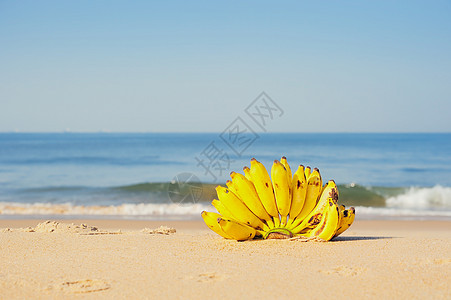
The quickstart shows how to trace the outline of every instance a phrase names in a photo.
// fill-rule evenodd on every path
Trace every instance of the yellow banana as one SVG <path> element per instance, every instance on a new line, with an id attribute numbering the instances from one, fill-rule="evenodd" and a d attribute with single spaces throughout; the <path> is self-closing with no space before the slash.
<path id="1" fill-rule="evenodd" d="M 324 211 L 320 213 L 315 216 L 316 218 L 315 223 L 316 223 L 315 227 L 299 234 L 300 235 L 308 237 L 314 237 L 318 235 L 324 228 L 326 223 L 328 211 L 326 208 Z"/>
<path id="2" fill-rule="evenodd" d="M 340 218 L 339 223 L 339 227 L 340 227 L 342 220 L 343 222 L 344 214 L 345 209 L 346 211 L 345 205 L 339 205 Z M 338 229 L 337 230 L 338 232 Z"/>
<path id="3" fill-rule="evenodd" d="M 346 209 L 345 205 L 341 204 L 343 205 L 339 205 L 340 216 L 339 225 L 339 229 L 341 225 L 341 223 L 344 219 L 343 220 L 344 216 L 344 212 Z M 347 212 L 346 213 L 347 215 Z M 338 232 L 338 229 L 337 230 Z"/>
<path id="4" fill-rule="evenodd" d="M 225 233 L 229 236 L 238 241 L 249 240 L 247 239 L 252 239 L 256 236 L 257 231 L 253 228 L 244 224 L 231 219 L 221 218 L 219 218 L 218 221 L 219 226 L 223 231 Z"/>
<path id="5" fill-rule="evenodd" d="M 202 211 L 201 215 L 204 221 L 209 228 L 219 235 L 227 239 L 232 239 L 234 238 L 224 232 L 219 225 L 218 220 L 222 216 L 216 213 L 212 212 L 210 212 Z"/>
<path id="6" fill-rule="evenodd" d="M 244 203 L 232 192 L 226 188 L 221 186 L 217 186 L 216 191 L 219 199 L 223 206 L 231 213 L 230 215 L 226 213 L 223 214 L 218 210 L 223 216 L 233 219 L 253 227 L 263 229 L 268 228 L 258 217 L 254 215 Z"/>
<path id="7" fill-rule="evenodd" d="M 265 209 L 262 203 L 252 182 L 247 179 L 244 175 L 237 173 L 231 172 L 230 176 L 232 177 L 232 183 L 234 191 L 233 191 L 252 212 L 259 218 L 267 223 L 270 228 L 274 227 L 274 224 L 270 216 Z"/>
<path id="8" fill-rule="evenodd" d="M 348 210 L 344 210 L 342 219 L 340 220 L 340 224 L 338 229 L 334 236 L 335 237 L 339 236 L 342 233 L 349 228 L 352 224 L 355 218 L 355 211 L 354 207 L 350 207 Z"/>
<path id="9" fill-rule="evenodd" d="M 275 160 L 272 167 L 271 171 L 271 175 L 275 197 L 277 205 L 278 211 L 281 217 L 281 227 L 285 226 L 287 221 L 287 217 L 290 211 L 291 204 L 290 187 L 291 182 L 292 181 L 288 182 L 288 178 L 287 171 L 283 165 L 277 160 Z"/>
<path id="10" fill-rule="evenodd" d="M 237 194 L 235 189 L 233 185 L 233 182 L 231 180 L 227 180 L 226 183 L 227 188 L 232 192 L 235 194 Z"/>
<path id="11" fill-rule="evenodd" d="M 307 166 L 304 171 L 305 171 L 305 176 L 308 181 L 309 176 L 310 178 L 311 171 L 311 167 L 309 166 Z"/>
<path id="12" fill-rule="evenodd" d="M 291 212 L 292 198 L 292 192 L 293 194 L 292 186 L 292 182 L 293 176 L 291 168 L 289 165 L 285 156 L 282 156 L 281 161 L 280 159 L 281 164 L 285 167 L 287 175 L 289 190 L 290 195 L 289 196 L 291 200 L 290 203 L 290 210 Z M 285 227 L 288 221 L 286 221 L 284 225 Z"/>
<path id="13" fill-rule="evenodd" d="M 306 216 L 300 224 L 292 229 L 295 231 L 302 231 L 305 229 L 310 229 L 316 225 L 309 222 L 311 218 L 319 213 L 323 212 L 325 207 L 328 205 L 329 199 L 331 199 L 337 203 L 338 199 L 338 190 L 336 185 L 334 181 L 330 180 L 325 186 L 322 190 L 322 192 L 317 203 L 317 204 L 311 212 L 311 213 Z"/>
<path id="14" fill-rule="evenodd" d="M 263 206 L 270 216 L 272 216 L 272 215 L 266 207 L 265 205 L 265 201 L 261 198 L 265 198 L 265 194 L 261 194 L 260 192 L 255 185 L 254 181 L 252 180 L 251 169 L 248 167 L 246 166 L 242 168 L 246 178 L 247 179 L 253 184 L 258 196 L 259 196 L 261 202 Z M 277 217 L 275 217 L 273 218 L 274 226 L 277 227 L 280 225 L 280 221 L 277 213 Z M 271 188 L 271 192 L 273 195 L 272 189 L 272 185 Z M 269 183 L 271 183 L 270 179 L 269 178 Z M 273 198 L 273 200 L 275 204 L 275 200 Z M 266 170 L 265 168 L 265 172 L 267 173 Z"/>
<path id="15" fill-rule="evenodd" d="M 290 192 L 291 192 L 292 175 L 292 171 L 287 161 L 287 159 L 284 155 L 279 162 L 284 166 L 286 170 L 287 178 L 289 184 Z"/>
<path id="16" fill-rule="evenodd" d="M 307 182 L 305 177 L 304 166 L 300 165 L 297 170 L 293 176 L 292 183 L 292 198 L 290 211 L 289 215 L 289 219 L 287 225 L 291 225 L 294 220 L 299 214 L 303 208 L 307 191 Z"/>
<path id="17" fill-rule="evenodd" d="M 249 167 L 246 166 L 242 168 L 246 178 L 247 179 L 253 184 L 259 198 L 263 206 L 270 216 L 272 216 L 271 215 L 266 208 L 264 204 L 264 201 L 260 198 L 262 198 L 262 196 L 259 192 L 255 186 L 254 182 L 253 182 Z M 269 221 L 270 226 L 274 227 L 278 227 L 280 225 L 280 221 L 277 215 L 277 218 L 273 218 L 271 223 L 271 218 Z M 272 225 L 272 222 L 274 222 L 274 225 Z M 269 178 L 269 175 L 268 176 Z M 268 221 L 267 222 L 268 224 Z"/>
<path id="18" fill-rule="evenodd" d="M 319 176 L 320 180 L 320 185 L 322 188 L 320 193 L 322 193 L 323 189 L 324 191 L 325 185 L 323 185 L 323 181 L 321 176 L 319 175 Z M 314 168 L 314 172 L 316 171 L 317 173 L 320 174 L 320 170 L 318 168 Z"/>
<path id="19" fill-rule="evenodd" d="M 243 171 L 246 178 L 247 179 L 250 181 L 252 181 L 250 173 L 250 168 L 246 166 L 244 168 L 243 166 Z"/>
<path id="20" fill-rule="evenodd" d="M 308 178 L 307 185 L 307 190 L 304 205 L 300 212 L 298 216 L 296 216 L 294 222 L 290 226 L 291 230 L 292 229 L 300 225 L 306 217 L 308 215 L 309 215 L 316 206 L 318 202 L 318 198 L 322 189 L 321 182 L 321 178 L 319 170 L 315 169 Z"/>
<path id="21" fill-rule="evenodd" d="M 280 226 L 279 212 L 278 212 L 271 179 L 264 165 L 258 161 L 254 157 L 251 160 L 251 166 L 249 174 L 252 182 L 266 211 L 267 211 L 270 216 L 272 216 L 276 227 Z"/>
<path id="22" fill-rule="evenodd" d="M 324 207 L 323 216 L 320 223 L 314 229 L 310 231 L 309 237 L 317 237 L 325 241 L 328 241 L 333 238 L 339 226 L 339 208 L 333 199 L 329 198 L 326 206 Z"/>
<path id="23" fill-rule="evenodd" d="M 222 202 L 216 199 L 213 199 L 211 203 L 216 209 L 220 215 L 228 217 L 232 217 L 232 213 L 224 206 Z"/>

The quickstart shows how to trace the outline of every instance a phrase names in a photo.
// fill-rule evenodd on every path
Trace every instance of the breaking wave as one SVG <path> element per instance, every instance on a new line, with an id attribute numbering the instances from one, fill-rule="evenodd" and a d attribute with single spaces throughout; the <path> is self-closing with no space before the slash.
<path id="1" fill-rule="evenodd" d="M 438 185 L 431 188 L 424 188 L 412 187 L 408 189 L 403 193 L 386 199 L 386 206 L 396 208 L 407 208 L 421 210 L 421 209 L 436 208 L 451 208 L 451 187 L 443 187 Z"/>

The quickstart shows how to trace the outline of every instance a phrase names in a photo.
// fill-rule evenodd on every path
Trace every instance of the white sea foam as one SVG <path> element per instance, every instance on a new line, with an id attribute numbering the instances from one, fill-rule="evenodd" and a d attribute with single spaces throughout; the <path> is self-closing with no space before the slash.
<path id="1" fill-rule="evenodd" d="M 93 206 L 75 205 L 68 203 L 61 204 L 39 203 L 28 204 L 22 203 L 0 202 L 0 215 L 68 215 L 72 216 L 76 215 L 108 216 L 150 217 L 180 216 L 189 218 L 195 216 L 200 216 L 201 211 L 206 210 L 210 210 L 214 207 L 208 204 L 202 204 L 198 203 L 192 204 L 177 204 L 173 203 L 165 204 L 123 204 L 115 206 Z"/>
<path id="2" fill-rule="evenodd" d="M 356 206 L 356 219 L 394 219 L 417 220 L 451 220 L 451 210 L 423 210 L 407 208 L 398 208 L 376 207 L 368 207 Z"/>
<path id="3" fill-rule="evenodd" d="M 74 205 L 69 203 L 61 204 L 38 203 L 28 204 L 22 203 L 0 202 L 0 216 L 26 217 L 31 216 L 48 216 L 73 217 L 71 216 L 109 218 L 113 217 L 139 219 L 193 219 L 200 218 L 200 214 L 203 210 L 212 211 L 216 211 L 212 205 L 204 203 L 188 204 L 125 204 L 114 206 L 90 206 Z M 434 219 L 451 220 L 451 209 L 446 210 L 442 209 L 429 210 L 427 209 L 386 207 L 370 207 L 356 206 L 356 219 Z"/>
<path id="4" fill-rule="evenodd" d="M 407 208 L 415 210 L 421 210 L 439 208 L 443 208 L 447 209 L 451 208 L 451 187 L 445 187 L 438 185 L 431 188 L 424 188 L 412 187 L 408 189 L 405 193 L 392 197 L 386 198 L 386 203 L 387 207 L 394 208 Z"/>

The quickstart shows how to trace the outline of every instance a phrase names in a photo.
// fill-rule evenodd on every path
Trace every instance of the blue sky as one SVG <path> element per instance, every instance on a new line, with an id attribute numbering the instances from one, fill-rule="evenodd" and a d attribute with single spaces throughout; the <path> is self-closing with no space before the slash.
<path id="1" fill-rule="evenodd" d="M 272 121 L 266 130 L 275 132 L 451 132 L 451 1 L 339 1 L 318 3 L 311 1 L 85 1 L 0 1 L 0 131 L 80 131 L 187 132 L 222 131 L 238 116 L 245 116 L 244 109 L 264 90 L 284 111 L 283 116 Z"/>

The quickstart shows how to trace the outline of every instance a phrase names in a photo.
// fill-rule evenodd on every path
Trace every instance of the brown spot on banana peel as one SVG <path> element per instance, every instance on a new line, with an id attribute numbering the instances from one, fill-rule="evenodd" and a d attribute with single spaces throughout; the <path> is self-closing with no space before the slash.
<path id="1" fill-rule="evenodd" d="M 313 226 L 317 225 L 321 222 L 322 214 L 323 213 L 318 213 L 314 215 L 309 219 L 308 224 L 308 226 Z"/>
<path id="2" fill-rule="evenodd" d="M 315 236 L 318 236 L 324 229 L 327 223 L 328 222 L 323 222 L 321 226 L 317 231 L 315 228 L 316 233 L 315 231 Z"/>
<path id="3" fill-rule="evenodd" d="M 343 217 L 346 217 L 344 218 L 348 217 L 348 210 L 344 210 L 343 213 Z"/>
<path id="4" fill-rule="evenodd" d="M 297 188 L 300 188 L 301 184 L 301 182 L 299 179 L 297 182 Z"/>
<path id="5" fill-rule="evenodd" d="M 338 193 L 336 189 L 334 188 L 333 187 L 329 193 L 329 197 L 333 199 L 334 201 L 338 201 Z"/>

